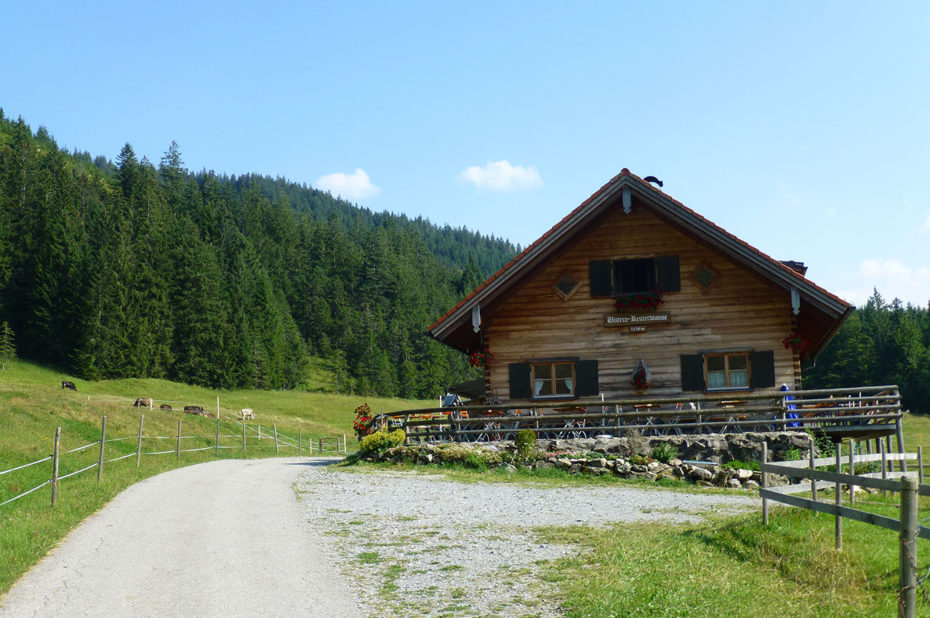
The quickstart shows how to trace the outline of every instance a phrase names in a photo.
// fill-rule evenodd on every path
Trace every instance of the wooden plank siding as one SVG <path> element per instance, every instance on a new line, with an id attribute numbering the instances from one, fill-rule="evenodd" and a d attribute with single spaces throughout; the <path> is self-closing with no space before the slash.
<path id="1" fill-rule="evenodd" d="M 765 350 L 774 352 L 776 385 L 786 383 L 793 387 L 800 387 L 800 359 L 781 343 L 793 325 L 789 293 L 660 218 L 654 211 L 634 202 L 632 214 L 624 214 L 619 204 L 590 223 L 571 244 L 537 266 L 500 301 L 482 310 L 484 342 L 494 357 L 485 372 L 489 397 L 506 400 L 509 396 L 508 365 L 538 359 L 568 357 L 599 360 L 599 390 L 607 399 L 628 398 L 643 394 L 634 389 L 630 379 L 637 359 L 643 359 L 652 373 L 648 396 L 672 396 L 682 393 L 680 355 L 712 350 Z M 658 257 L 665 255 L 678 255 L 681 275 L 681 292 L 664 293 L 664 303 L 656 310 L 670 314 L 670 324 L 648 325 L 643 333 L 629 333 L 627 328 L 605 327 L 604 316 L 616 312 L 613 298 L 591 298 L 589 280 L 589 261 L 598 260 Z M 567 273 L 579 278 L 582 284 L 568 300 L 563 300 L 553 286 Z M 703 264 L 717 272 L 718 279 L 705 291 L 691 276 Z"/>

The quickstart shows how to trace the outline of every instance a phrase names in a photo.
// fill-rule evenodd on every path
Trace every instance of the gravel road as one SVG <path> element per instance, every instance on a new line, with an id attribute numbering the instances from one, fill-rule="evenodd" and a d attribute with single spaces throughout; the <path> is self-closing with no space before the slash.
<path id="1" fill-rule="evenodd" d="M 224 460 L 172 470 L 133 485 L 76 529 L 51 554 L 27 574 L 0 601 L 0 617 L 119 616 L 222 616 L 226 617 L 285 616 L 361 616 L 357 603 L 321 544 L 318 533 L 298 504 L 292 485 L 301 471 L 313 467 L 312 459 L 269 459 L 265 460 Z"/>
<path id="2" fill-rule="evenodd" d="M 0 602 L 0 616 L 324 616 L 329 617 L 438 615 L 559 616 L 559 605 L 540 575 L 547 562 L 578 551 L 576 547 L 543 543 L 533 529 L 538 526 L 592 525 L 649 520 L 697 521 L 706 513 L 731 513 L 757 507 L 757 500 L 745 495 L 684 493 L 624 487 L 542 488 L 490 483 L 461 484 L 440 476 L 383 471 L 357 472 L 328 468 L 322 460 L 272 459 L 264 460 L 223 460 L 174 470 L 133 485 L 71 533 L 50 555 L 22 578 Z"/>

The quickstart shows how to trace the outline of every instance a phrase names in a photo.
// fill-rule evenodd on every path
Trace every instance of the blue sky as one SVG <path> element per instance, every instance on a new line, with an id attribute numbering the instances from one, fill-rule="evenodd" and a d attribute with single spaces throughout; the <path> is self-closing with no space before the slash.
<path id="1" fill-rule="evenodd" d="M 876 286 L 883 296 L 926 306 L 930 298 L 930 4 L 843 2 L 581 2 L 418 2 L 247 3 L 233 2 L 36 2 L 6 3 L 0 28 L 0 104 L 7 115 L 45 126 L 61 145 L 115 158 L 124 142 L 157 164 L 172 140 L 178 141 L 186 167 L 232 174 L 255 172 L 324 187 L 360 205 L 462 226 L 528 245 L 625 166 L 641 176 L 653 174 L 665 181 L 665 192 L 774 257 L 807 262 L 811 280 L 860 305 Z"/>

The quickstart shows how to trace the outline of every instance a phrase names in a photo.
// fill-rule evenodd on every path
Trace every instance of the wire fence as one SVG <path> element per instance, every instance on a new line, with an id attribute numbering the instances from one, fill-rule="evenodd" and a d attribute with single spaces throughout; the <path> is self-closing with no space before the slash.
<path id="1" fill-rule="evenodd" d="M 137 469 L 141 464 L 142 455 L 156 456 L 173 454 L 179 459 L 181 453 L 213 451 L 218 455 L 220 450 L 237 450 L 246 456 L 249 447 L 255 448 L 255 442 L 273 441 L 275 454 L 280 454 L 282 449 L 294 449 L 297 455 L 329 454 L 347 454 L 346 436 L 318 436 L 314 439 L 304 435 L 299 426 L 295 437 L 278 431 L 276 423 L 270 427 L 255 424 L 249 425 L 242 421 L 242 432 L 234 434 L 220 434 L 220 417 L 216 418 L 216 430 L 214 435 L 183 435 L 182 422 L 178 420 L 178 430 L 175 436 L 144 435 L 144 414 L 140 418 L 138 434 L 112 438 L 106 436 L 107 417 L 103 415 L 99 440 L 66 450 L 61 449 L 62 428 L 58 426 L 54 437 L 52 454 L 33 461 L 0 471 L 1 476 L 24 470 L 51 461 L 50 477 L 36 485 L 7 498 L 0 502 L 0 507 L 9 504 L 51 485 L 51 507 L 57 504 L 59 482 L 97 468 L 97 482 L 100 482 L 105 465 L 135 457 Z M 60 473 L 66 455 L 72 455 L 94 447 L 99 447 L 99 455 L 93 463 L 67 473 Z M 136 440 L 136 450 L 106 459 L 106 448 L 109 444 L 130 442 Z M 175 448 L 168 450 L 144 450 L 143 445 L 147 441 L 170 440 L 175 441 Z M 182 448 L 182 441 L 204 440 L 213 444 Z M 221 444 L 222 440 L 235 440 L 236 444 Z"/>

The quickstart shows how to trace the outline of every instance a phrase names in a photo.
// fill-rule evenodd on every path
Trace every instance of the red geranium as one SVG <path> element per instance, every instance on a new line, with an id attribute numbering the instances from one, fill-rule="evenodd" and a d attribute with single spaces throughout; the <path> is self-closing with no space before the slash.
<path id="1" fill-rule="evenodd" d="M 655 308 L 664 302 L 661 292 L 657 291 L 651 291 L 621 296 L 616 299 L 615 305 L 618 310 L 641 309 L 648 309 Z"/>
<path id="2" fill-rule="evenodd" d="M 488 361 L 493 357 L 488 351 L 476 351 L 470 355 L 469 362 L 470 366 L 477 368 L 486 365 Z"/>
<path id="3" fill-rule="evenodd" d="M 809 342 L 799 330 L 794 329 L 782 342 L 786 349 L 790 349 L 796 353 L 804 353 L 809 346 Z"/>
<path id="4" fill-rule="evenodd" d="M 359 440 L 364 436 L 371 433 L 371 423 L 372 419 L 370 407 L 366 403 L 359 406 L 355 409 L 356 418 L 353 424 L 353 428 Z"/>

